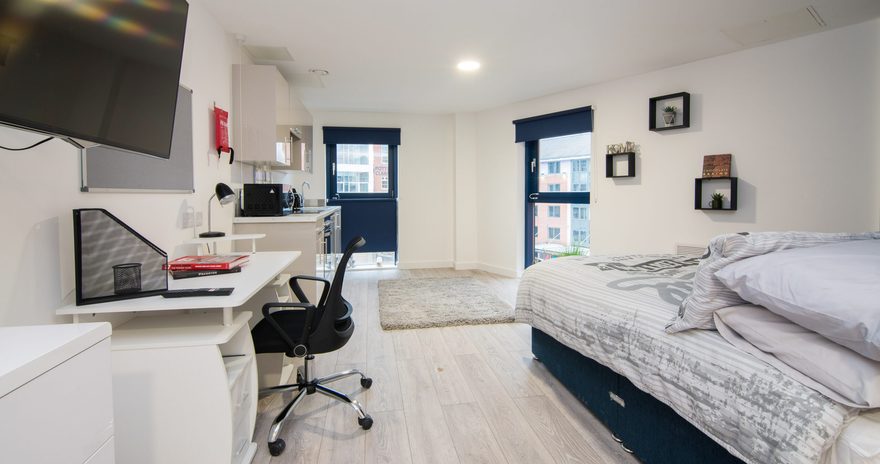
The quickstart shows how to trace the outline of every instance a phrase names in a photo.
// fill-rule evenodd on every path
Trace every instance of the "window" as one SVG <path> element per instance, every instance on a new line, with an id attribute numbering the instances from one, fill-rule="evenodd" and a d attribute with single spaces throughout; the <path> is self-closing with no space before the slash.
<path id="1" fill-rule="evenodd" d="M 548 191 L 551 192 L 560 192 L 560 184 L 549 184 L 548 187 Z"/>
<path id="2" fill-rule="evenodd" d="M 534 226 L 534 236 L 537 237 L 538 235 L 538 226 Z"/>
<path id="3" fill-rule="evenodd" d="M 572 231 L 572 244 L 577 245 L 581 245 L 586 243 L 588 238 L 588 232 L 585 230 L 580 230 L 576 229 Z"/>
<path id="4" fill-rule="evenodd" d="M 388 163 L 395 163 L 397 146 L 393 145 L 371 144 L 340 144 L 327 144 L 328 172 L 328 195 L 331 199 L 333 195 L 363 197 L 393 197 L 394 181 L 393 167 Z"/>
<path id="5" fill-rule="evenodd" d="M 338 178 L 337 192 L 342 193 L 369 193 L 369 173 L 365 172 L 352 173 L 352 172 L 339 173 Z"/>
<path id="6" fill-rule="evenodd" d="M 572 173 L 571 178 L 571 191 L 576 192 L 584 192 L 589 191 L 590 186 L 589 165 L 589 158 L 585 159 L 576 159 L 571 161 L 571 169 Z"/>
<path id="7" fill-rule="evenodd" d="M 560 228 L 556 227 L 548 227 L 548 239 L 551 240 L 559 240 L 561 237 L 561 233 Z"/>
<path id="8" fill-rule="evenodd" d="M 587 206 L 572 206 L 572 219 L 589 219 L 587 210 Z"/>
<path id="9" fill-rule="evenodd" d="M 560 162 L 556 161 L 554 162 L 548 162 L 548 171 L 547 169 L 548 174 L 556 174 L 560 173 Z"/>
<path id="10" fill-rule="evenodd" d="M 551 217 L 560 217 L 560 209 L 561 209 L 559 205 L 550 205 L 552 206 L 548 206 L 548 216 Z"/>

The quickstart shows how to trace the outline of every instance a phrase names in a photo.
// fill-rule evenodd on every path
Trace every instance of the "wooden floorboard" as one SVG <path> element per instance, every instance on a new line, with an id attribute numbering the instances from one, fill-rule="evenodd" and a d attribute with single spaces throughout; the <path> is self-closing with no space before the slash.
<path id="1" fill-rule="evenodd" d="M 271 421 L 293 395 L 278 395 L 260 400 L 255 438 L 259 448 L 253 463 L 291 464 L 466 463 L 505 464 L 528 463 L 615 463 L 634 464 L 638 462 L 611 439 L 609 431 L 530 354 L 531 332 L 523 323 L 388 331 L 381 330 L 378 312 L 378 281 L 388 279 L 446 277 L 468 277 L 479 281 L 503 300 L 514 304 L 518 280 L 478 271 L 455 271 L 448 269 L 407 270 L 385 269 L 348 272 L 343 294 L 354 307 L 355 334 L 345 347 L 335 352 L 317 355 L 311 367 L 316 377 L 356 367 L 374 379 L 372 389 L 363 390 L 356 376 L 329 385 L 361 402 L 375 421 L 372 430 L 364 431 L 358 425 L 354 409 L 318 394 L 307 396 L 279 435 L 288 444 L 282 456 L 270 457 L 265 442 Z"/>

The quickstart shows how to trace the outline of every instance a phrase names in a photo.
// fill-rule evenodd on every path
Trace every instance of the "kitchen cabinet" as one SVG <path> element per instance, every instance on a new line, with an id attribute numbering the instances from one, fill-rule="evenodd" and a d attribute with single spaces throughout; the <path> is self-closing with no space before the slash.
<path id="1" fill-rule="evenodd" d="M 288 161 L 282 166 L 273 166 L 272 170 L 284 170 L 313 172 L 313 127 L 310 125 L 279 125 L 276 129 L 276 134 L 279 141 L 277 148 L 283 152 L 283 157 Z"/>
<path id="2" fill-rule="evenodd" d="M 237 159 L 243 163 L 261 166 L 267 165 L 271 167 L 290 167 L 291 153 L 278 145 L 284 140 L 278 136 L 278 125 L 289 111 L 290 92 L 288 84 L 275 66 L 265 65 L 233 65 L 232 77 L 233 87 L 233 107 L 232 111 L 233 137 L 232 142 L 236 152 Z"/>

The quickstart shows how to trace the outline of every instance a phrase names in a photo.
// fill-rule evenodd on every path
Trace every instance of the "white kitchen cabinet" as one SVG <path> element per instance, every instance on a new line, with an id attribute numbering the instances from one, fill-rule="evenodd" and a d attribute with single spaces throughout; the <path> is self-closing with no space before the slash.
<path id="1" fill-rule="evenodd" d="M 275 167 L 289 167 L 291 155 L 277 144 L 284 141 L 278 134 L 279 123 L 289 112 L 290 101 L 289 86 L 275 66 L 267 65 L 233 65 L 232 77 L 233 85 L 233 107 L 232 111 L 233 137 L 232 142 L 238 160 L 246 164 Z"/>

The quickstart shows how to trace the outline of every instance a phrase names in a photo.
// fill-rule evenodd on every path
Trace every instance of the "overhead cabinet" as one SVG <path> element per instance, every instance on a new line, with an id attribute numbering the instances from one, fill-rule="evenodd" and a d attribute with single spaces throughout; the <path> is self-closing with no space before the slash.
<path id="1" fill-rule="evenodd" d="M 233 65 L 233 112 L 233 139 L 238 157 L 243 163 L 250 164 L 289 168 L 291 161 L 291 151 L 281 146 L 285 142 L 284 133 L 278 127 L 285 114 L 289 113 L 290 90 L 288 84 L 274 65 Z"/>

